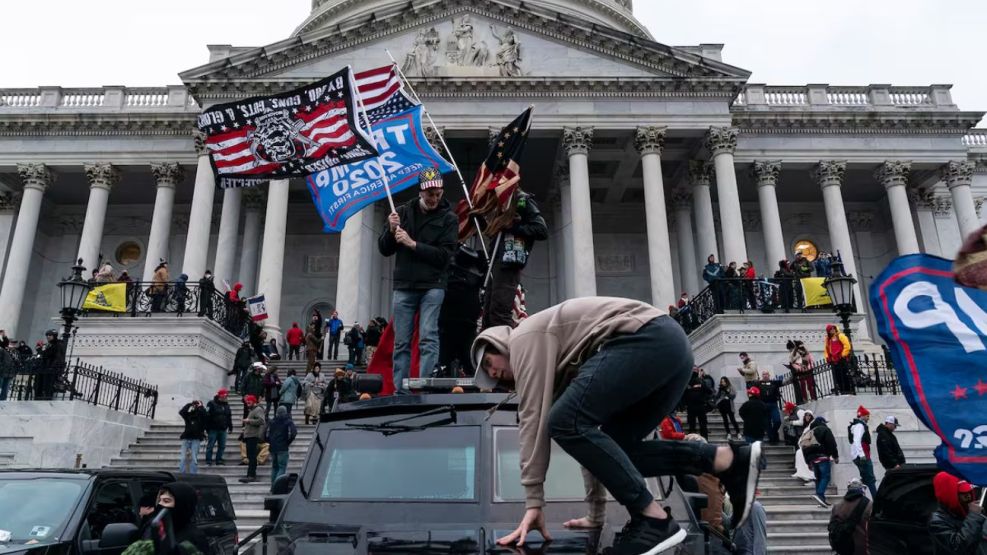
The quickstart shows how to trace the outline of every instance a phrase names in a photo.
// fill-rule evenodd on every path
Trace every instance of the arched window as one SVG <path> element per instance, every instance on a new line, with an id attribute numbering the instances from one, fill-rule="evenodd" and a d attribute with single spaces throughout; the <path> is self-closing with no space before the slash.
<path id="1" fill-rule="evenodd" d="M 805 258 L 806 258 L 810 261 L 815 261 L 818 256 L 819 251 L 815 243 L 806 239 L 796 241 L 793 251 L 797 253 L 801 252 Z"/>

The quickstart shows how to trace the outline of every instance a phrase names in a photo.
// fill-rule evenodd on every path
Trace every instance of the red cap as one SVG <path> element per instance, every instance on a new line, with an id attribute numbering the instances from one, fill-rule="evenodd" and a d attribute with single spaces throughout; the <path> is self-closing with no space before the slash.
<path id="1" fill-rule="evenodd" d="M 218 396 L 223 396 L 228 395 L 228 389 L 224 388 L 220 388 L 217 393 Z"/>
<path id="2" fill-rule="evenodd" d="M 761 392 L 759 388 L 757 387 L 752 387 L 748 389 L 748 395 L 751 396 L 760 396 Z"/>
<path id="3" fill-rule="evenodd" d="M 857 416 L 860 417 L 865 416 L 869 416 L 870 412 L 864 407 L 860 405 L 857 410 Z"/>
<path id="4" fill-rule="evenodd" d="M 786 402 L 784 406 L 784 411 L 789 414 L 790 414 L 795 411 L 796 407 L 798 406 L 791 402 Z"/>
<path id="5" fill-rule="evenodd" d="M 256 396 L 252 395 L 246 395 L 244 398 L 244 403 L 247 404 L 254 404 L 258 401 L 257 400 Z"/>

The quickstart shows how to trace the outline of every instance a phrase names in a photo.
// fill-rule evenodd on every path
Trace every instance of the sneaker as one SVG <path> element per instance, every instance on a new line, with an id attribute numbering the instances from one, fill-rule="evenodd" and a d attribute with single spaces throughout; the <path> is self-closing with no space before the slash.
<path id="1" fill-rule="evenodd" d="M 215 464 L 218 466 L 225 466 L 225 461 L 221 460 L 217 460 Z"/>
<path id="2" fill-rule="evenodd" d="M 832 507 L 824 498 L 817 494 L 814 494 L 810 497 L 818 504 L 823 508 L 827 508 Z"/>
<path id="3" fill-rule="evenodd" d="M 614 543 L 613 547 L 604 552 L 610 555 L 654 555 L 670 549 L 682 543 L 688 535 L 671 516 L 663 520 L 637 515 L 625 526 Z"/>
<path id="4" fill-rule="evenodd" d="M 730 446 L 733 451 L 734 459 L 730 469 L 720 475 L 720 480 L 724 485 L 734 507 L 734 511 L 731 521 L 731 529 L 735 530 L 745 523 L 749 515 L 751 507 L 755 498 L 757 486 L 761 471 L 767 466 L 762 454 L 762 445 L 759 440 L 750 445 L 731 444 Z"/>

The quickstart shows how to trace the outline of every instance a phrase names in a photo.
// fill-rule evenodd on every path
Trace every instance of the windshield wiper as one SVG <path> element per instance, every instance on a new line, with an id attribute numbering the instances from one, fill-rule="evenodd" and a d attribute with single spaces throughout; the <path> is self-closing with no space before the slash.
<path id="1" fill-rule="evenodd" d="M 380 432 L 385 436 L 394 435 L 400 433 L 412 431 L 421 431 L 430 428 L 442 426 L 457 423 L 457 413 L 454 406 L 449 405 L 420 413 L 393 420 L 372 424 L 347 423 L 346 426 L 359 430 Z M 422 424 L 409 425 L 401 423 L 411 420 L 428 416 L 442 414 L 445 413 L 449 415 L 446 418 Z"/>

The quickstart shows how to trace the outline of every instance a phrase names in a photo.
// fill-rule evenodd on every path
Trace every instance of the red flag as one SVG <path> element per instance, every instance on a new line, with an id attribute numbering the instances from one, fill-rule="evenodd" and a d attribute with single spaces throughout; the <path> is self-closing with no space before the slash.
<path id="1" fill-rule="evenodd" d="M 377 374 L 382 376 L 382 385 L 381 396 L 393 395 L 396 389 L 393 379 L 394 322 L 393 318 L 384 330 L 379 341 L 378 346 L 372 358 L 368 363 L 367 374 Z M 416 315 L 414 321 L 414 330 L 411 342 L 411 361 L 410 378 L 418 377 L 418 371 L 420 355 L 418 345 L 419 341 L 418 328 L 418 316 Z"/>

